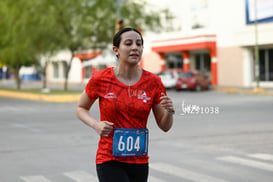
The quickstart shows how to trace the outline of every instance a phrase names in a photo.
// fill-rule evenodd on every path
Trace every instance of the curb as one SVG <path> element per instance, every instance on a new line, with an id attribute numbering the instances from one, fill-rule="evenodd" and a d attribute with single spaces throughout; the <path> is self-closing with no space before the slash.
<path id="1" fill-rule="evenodd" d="M 215 91 L 224 92 L 232 94 L 239 94 L 254 95 L 258 95 L 273 96 L 273 91 L 269 91 L 262 88 L 245 89 L 233 88 L 226 88 L 216 87 L 212 89 Z"/>
<path id="2" fill-rule="evenodd" d="M 37 94 L 25 93 L 21 93 L 10 91 L 6 91 L 0 90 L 0 97 L 13 98 L 29 100 L 43 101 L 50 102 L 75 102 L 79 100 L 80 99 L 80 95 L 51 95 Z"/>
<path id="3" fill-rule="evenodd" d="M 70 95 L 51 95 L 39 94 L 23 93 L 19 93 L 14 91 L 10 91 L 0 90 L 0 97 L 11 98 L 21 99 L 30 100 L 42 101 L 49 102 L 75 102 L 79 101 L 80 97 L 80 94 Z M 227 88 L 216 87 L 212 89 L 217 92 L 225 92 L 231 94 L 239 94 L 254 95 L 258 95 L 273 96 L 273 90 L 271 91 L 272 90 L 269 91 L 262 88 L 247 89 Z"/>

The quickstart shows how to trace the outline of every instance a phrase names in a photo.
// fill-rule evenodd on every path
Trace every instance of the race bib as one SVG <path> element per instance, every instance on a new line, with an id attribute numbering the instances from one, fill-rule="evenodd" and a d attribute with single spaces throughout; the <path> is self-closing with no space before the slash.
<path id="1" fill-rule="evenodd" d="M 115 156 L 121 157 L 136 156 L 143 156 L 147 155 L 148 151 L 148 129 L 144 129 L 126 128 L 115 128 L 114 130 L 113 145 L 113 150 L 112 155 Z"/>

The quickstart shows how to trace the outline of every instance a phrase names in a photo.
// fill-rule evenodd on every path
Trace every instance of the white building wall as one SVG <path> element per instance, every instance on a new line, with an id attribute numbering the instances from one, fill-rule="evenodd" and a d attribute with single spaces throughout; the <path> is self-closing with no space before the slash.
<path id="1" fill-rule="evenodd" d="M 151 40 L 164 39 L 169 39 L 177 37 L 187 37 L 205 34 L 216 34 L 218 39 L 217 40 L 217 45 L 220 47 L 238 46 L 247 45 L 253 45 L 255 42 L 255 33 L 254 24 L 250 25 L 246 24 L 246 15 L 245 0 L 231 0 L 227 1 L 223 0 L 207 0 L 208 4 L 208 10 L 203 15 L 208 18 L 203 20 L 207 27 L 200 29 L 192 29 L 191 26 L 193 23 L 192 16 L 193 13 L 191 9 L 193 2 L 202 2 L 202 0 L 171 0 L 173 1 L 165 0 L 146 0 L 150 3 L 154 5 L 153 8 L 159 7 L 164 8 L 169 8 L 174 14 L 177 17 L 174 21 L 174 27 L 178 30 L 171 32 L 153 33 L 149 32 L 145 32 L 145 44 L 148 51 L 150 39 Z M 273 29 L 273 23 L 260 23 L 258 26 L 259 33 L 258 36 L 261 44 L 271 43 L 272 45 L 273 39 L 272 33 Z"/>
<path id="2" fill-rule="evenodd" d="M 71 69 L 69 75 L 69 82 L 77 83 L 81 83 L 83 78 L 82 77 L 82 63 L 80 59 L 78 58 L 74 58 L 72 62 Z"/>
<path id="3" fill-rule="evenodd" d="M 253 79 L 254 81 L 253 66 L 253 62 L 254 62 L 252 53 L 251 52 L 248 48 L 244 48 L 243 51 L 243 73 L 244 73 L 243 75 L 244 85 L 242 86 L 247 87 L 251 87 L 252 85 Z"/>
<path id="4" fill-rule="evenodd" d="M 55 55 L 49 58 L 50 61 L 48 67 L 47 77 L 49 82 L 54 82 L 63 83 L 65 80 L 65 64 L 67 64 L 68 65 L 72 55 L 70 51 L 66 50 L 62 51 L 61 51 Z M 81 83 L 82 81 L 82 64 L 80 59 L 78 58 L 73 58 L 71 67 L 68 78 L 68 82 L 71 83 Z M 54 64 L 58 64 L 58 77 L 55 77 L 54 74 Z"/>

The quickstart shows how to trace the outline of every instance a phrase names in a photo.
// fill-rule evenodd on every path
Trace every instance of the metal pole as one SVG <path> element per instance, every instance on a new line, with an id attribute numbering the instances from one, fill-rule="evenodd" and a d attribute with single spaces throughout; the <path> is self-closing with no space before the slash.
<path id="1" fill-rule="evenodd" d="M 116 32 L 118 32 L 121 28 L 122 30 L 123 24 L 123 22 L 120 11 L 121 3 L 122 0 L 116 0 L 117 9 L 116 12 Z"/>
<path id="2" fill-rule="evenodd" d="M 256 88 L 259 88 L 259 53 L 258 38 L 258 29 L 257 14 L 257 0 L 255 0 L 255 25 L 254 23 L 255 29 L 255 74 L 256 84 Z"/>
<path id="3" fill-rule="evenodd" d="M 116 12 L 116 17 L 117 19 L 121 19 L 120 11 L 121 1 L 122 0 L 116 0 L 117 9 Z"/>

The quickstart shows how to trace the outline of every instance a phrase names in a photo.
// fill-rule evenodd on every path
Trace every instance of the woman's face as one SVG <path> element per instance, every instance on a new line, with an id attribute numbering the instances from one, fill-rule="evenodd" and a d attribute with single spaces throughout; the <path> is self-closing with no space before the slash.
<path id="1" fill-rule="evenodd" d="M 121 39 L 120 43 L 119 48 L 115 47 L 114 50 L 117 55 L 118 55 L 120 63 L 121 62 L 125 62 L 131 64 L 138 64 L 142 56 L 143 48 L 142 41 L 140 36 L 137 32 L 133 31 L 127 31 L 129 32 L 125 32 L 121 35 Z"/>

